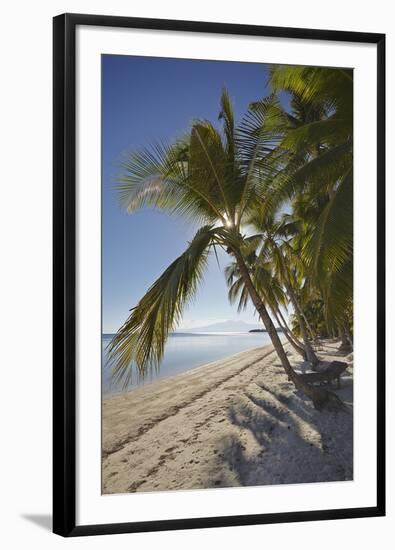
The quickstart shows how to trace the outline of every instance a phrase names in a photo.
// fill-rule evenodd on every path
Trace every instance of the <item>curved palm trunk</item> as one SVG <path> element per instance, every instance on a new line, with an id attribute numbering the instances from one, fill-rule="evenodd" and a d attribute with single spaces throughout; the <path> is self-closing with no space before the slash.
<path id="1" fill-rule="evenodd" d="M 341 328 L 339 329 L 339 333 L 341 340 L 341 344 L 339 349 L 345 349 L 349 347 L 349 344 L 347 339 L 346 334 L 343 328 Z"/>
<path id="2" fill-rule="evenodd" d="M 350 345 L 352 352 L 353 350 L 353 338 L 346 324 L 345 329 L 346 335 Z"/>
<path id="3" fill-rule="evenodd" d="M 281 250 L 278 249 L 277 245 L 272 237 L 270 237 L 270 241 L 273 247 L 277 250 L 278 256 L 283 274 L 284 283 L 298 319 L 301 330 L 304 347 L 306 352 L 307 360 L 312 364 L 312 370 L 317 370 L 314 368 L 318 365 L 319 361 L 312 347 L 309 339 L 307 333 L 304 315 L 297 300 L 289 279 L 289 275 L 287 267 L 284 263 L 284 259 Z"/>
<path id="4" fill-rule="evenodd" d="M 275 309 L 273 308 L 272 307 L 272 311 L 275 318 L 277 322 L 289 343 L 290 343 L 297 353 L 299 353 L 305 361 L 307 359 L 305 350 L 295 342 L 289 332 L 289 329 L 285 326 L 282 323 Z"/>
<path id="5" fill-rule="evenodd" d="M 297 316 L 299 323 L 306 352 L 307 359 L 312 365 L 312 370 L 315 370 L 315 368 L 318 364 L 319 360 L 314 351 L 308 338 L 306 326 L 304 317 L 302 313 L 298 302 L 292 289 L 291 285 L 286 282 L 287 291 L 294 308 L 296 316 Z"/>
<path id="6" fill-rule="evenodd" d="M 300 313 L 305 323 L 307 329 L 309 333 L 311 340 L 313 341 L 316 339 L 315 334 L 302 308 L 300 306 L 298 301 L 300 312 Z"/>
<path id="7" fill-rule="evenodd" d="M 345 326 L 343 325 L 344 326 L 340 326 L 339 331 L 341 340 L 341 344 L 339 348 L 339 351 L 352 351 L 353 347 L 352 345 L 352 341 L 347 333 L 347 330 Z"/>
<path id="8" fill-rule="evenodd" d="M 286 323 L 282 324 L 280 320 L 277 312 L 279 312 L 284 322 L 284 319 L 275 300 L 270 307 L 270 311 L 271 310 L 275 319 L 282 330 L 289 343 L 290 343 L 297 353 L 299 353 L 305 361 L 307 359 L 305 350 L 302 345 L 294 340 L 293 336 Z M 267 299 L 267 295 L 263 290 L 262 292 L 263 296 L 266 302 L 269 303 L 269 300 Z"/>
<path id="9" fill-rule="evenodd" d="M 283 325 L 286 329 L 288 332 L 290 336 L 296 344 L 297 345 L 305 352 L 302 342 L 297 338 L 289 326 L 284 317 L 280 309 L 278 307 L 277 312 L 281 320 Z"/>
<path id="10" fill-rule="evenodd" d="M 304 381 L 301 376 L 294 371 L 289 361 L 271 318 L 252 281 L 247 267 L 241 254 L 238 250 L 233 250 L 240 272 L 253 303 L 258 312 L 267 331 L 284 370 L 288 377 L 294 384 L 296 388 L 300 390 L 312 400 L 316 409 L 321 410 L 325 408 L 338 410 L 341 406 L 341 402 L 335 394 L 324 389 L 311 386 Z"/>

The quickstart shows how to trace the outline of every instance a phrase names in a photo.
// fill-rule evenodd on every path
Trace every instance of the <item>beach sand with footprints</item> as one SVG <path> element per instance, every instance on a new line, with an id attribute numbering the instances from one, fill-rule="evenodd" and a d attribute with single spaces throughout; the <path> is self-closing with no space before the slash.
<path id="1" fill-rule="evenodd" d="M 103 399 L 102 420 L 103 455 L 102 460 L 102 491 L 106 494 L 136 492 L 318 482 L 353 480 L 353 369 L 352 356 L 345 357 L 338 351 L 340 342 L 326 341 L 319 346 L 317 353 L 324 363 L 339 359 L 349 364 L 341 379 L 341 389 L 332 388 L 346 405 L 348 411 L 335 413 L 315 411 L 311 401 L 289 382 L 271 346 L 250 350 L 137 389 Z M 289 346 L 285 346 L 291 362 L 297 371 L 303 371 L 305 366 Z"/>

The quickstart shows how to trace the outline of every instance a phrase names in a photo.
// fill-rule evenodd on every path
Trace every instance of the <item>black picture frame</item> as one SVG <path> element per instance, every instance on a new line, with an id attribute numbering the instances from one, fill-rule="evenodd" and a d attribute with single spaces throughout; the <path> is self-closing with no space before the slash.
<path id="1" fill-rule="evenodd" d="M 368 33 L 185 21 L 77 14 L 64 14 L 53 18 L 53 319 L 53 532 L 63 536 L 75 536 L 214 527 L 368 517 L 385 515 L 385 35 Z M 377 241 L 377 343 L 377 505 L 370 507 L 216 517 L 188 518 L 169 520 L 87 525 L 76 525 L 76 366 L 75 362 L 76 328 L 76 151 L 76 29 L 77 25 L 106 26 L 110 27 L 212 33 L 253 36 L 377 44 Z"/>

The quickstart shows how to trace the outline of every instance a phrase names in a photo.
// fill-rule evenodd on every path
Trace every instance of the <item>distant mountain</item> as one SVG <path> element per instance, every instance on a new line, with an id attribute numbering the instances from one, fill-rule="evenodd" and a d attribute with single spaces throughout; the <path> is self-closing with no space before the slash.
<path id="1" fill-rule="evenodd" d="M 209 325 L 187 329 L 180 329 L 175 332 L 187 333 L 200 332 L 248 332 L 252 330 L 259 330 L 262 326 L 247 323 L 243 321 L 238 321 L 228 320 L 223 322 L 215 323 Z"/>

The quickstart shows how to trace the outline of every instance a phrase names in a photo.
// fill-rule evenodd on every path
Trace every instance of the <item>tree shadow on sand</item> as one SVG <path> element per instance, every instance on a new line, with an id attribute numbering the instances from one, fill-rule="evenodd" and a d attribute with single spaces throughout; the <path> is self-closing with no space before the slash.
<path id="1" fill-rule="evenodd" d="M 264 485 L 337 481 L 352 480 L 352 414 L 344 413 L 319 413 L 312 407 L 311 403 L 304 395 L 297 391 L 290 392 L 290 386 L 285 381 L 276 392 L 258 380 L 244 391 L 237 403 L 229 407 L 227 415 L 234 430 L 223 438 L 219 446 L 219 451 L 215 468 L 209 473 L 207 485 L 213 487 Z M 344 394 L 350 391 L 348 384 L 340 391 Z M 218 456 L 222 462 L 218 466 Z"/>
<path id="2" fill-rule="evenodd" d="M 337 350 L 329 351 L 319 350 L 319 355 L 321 356 L 340 357 L 344 358 L 345 357 L 345 353 L 342 351 Z M 348 353 L 351 353 L 351 349 L 350 352 Z"/>

